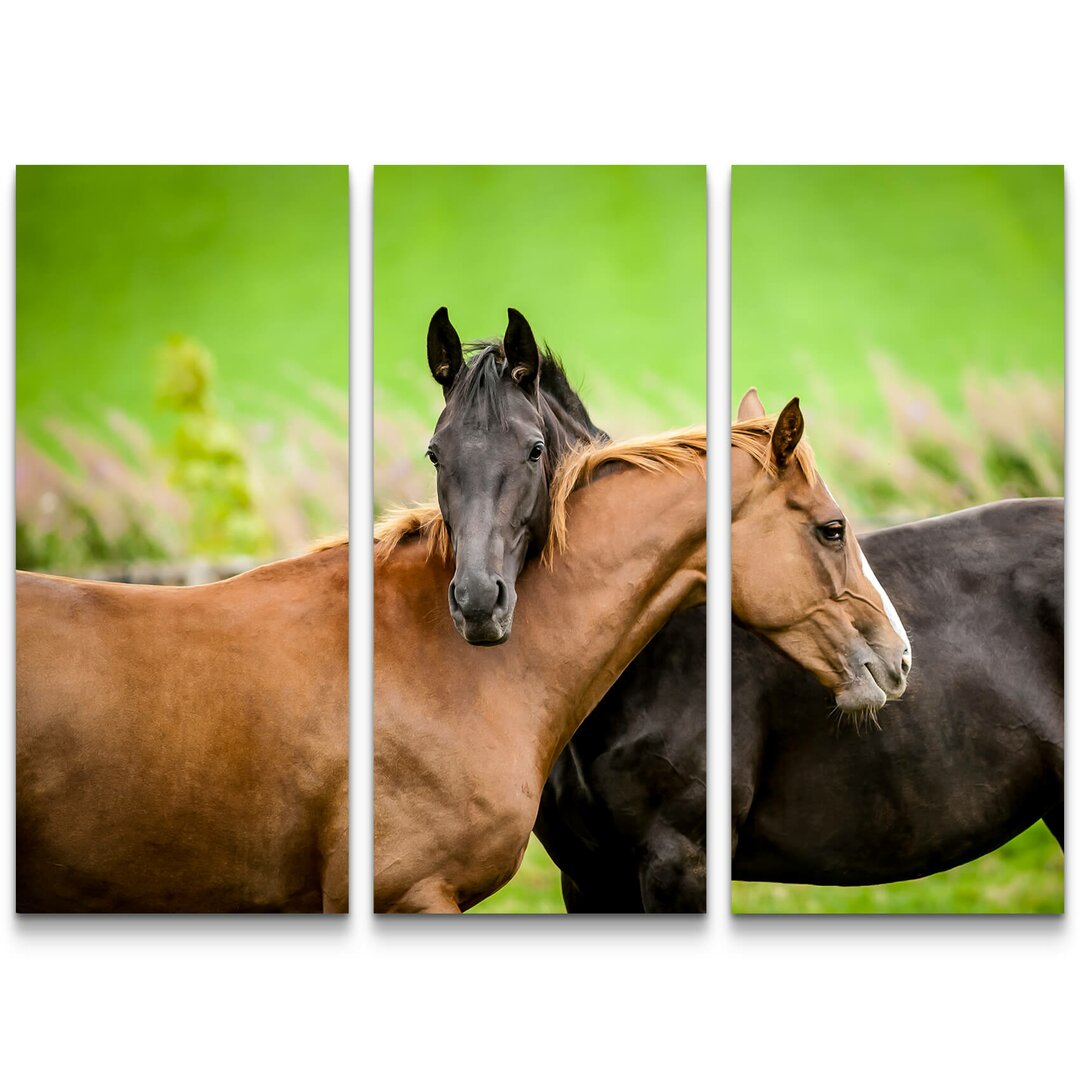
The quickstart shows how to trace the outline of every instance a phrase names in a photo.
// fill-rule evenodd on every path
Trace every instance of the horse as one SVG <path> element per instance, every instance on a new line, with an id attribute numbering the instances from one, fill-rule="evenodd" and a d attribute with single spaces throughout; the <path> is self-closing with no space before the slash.
<path id="1" fill-rule="evenodd" d="M 545 552 L 549 534 L 545 488 L 567 447 L 608 438 L 592 421 L 551 351 L 540 352 L 527 319 L 511 308 L 504 338 L 477 343 L 468 362 L 445 307 L 433 315 L 427 337 L 429 370 L 444 392 L 445 405 L 427 451 L 437 470 L 438 502 L 456 557 L 456 575 L 449 591 L 450 612 L 463 637 L 476 644 L 496 644 L 508 640 L 515 602 L 514 579 L 527 558 Z M 559 863 L 559 851 L 574 844 L 559 844 L 558 804 L 568 815 L 583 758 L 595 753 L 601 723 L 615 724 L 638 709 L 637 700 L 673 667 L 679 671 L 661 707 L 670 715 L 699 716 L 703 732 L 705 696 L 705 620 L 704 612 L 679 614 L 617 683 L 598 709 L 605 719 L 591 719 L 557 763 L 543 798 L 535 832 Z M 652 810 L 636 820 L 642 869 L 649 909 L 704 909 L 704 819 L 684 810 L 691 800 L 664 800 L 663 808 L 674 812 L 679 824 Z M 744 402 L 742 444 L 765 475 L 752 497 L 747 492 L 744 536 L 750 538 L 768 515 L 759 513 L 770 491 L 798 489 L 813 493 L 818 485 L 812 455 L 802 439 L 802 420 L 797 398 L 784 413 L 791 421 L 783 448 L 771 442 L 772 430 L 754 393 L 759 415 L 749 416 L 750 405 Z M 901 692 L 911 653 L 901 626 L 893 649 L 893 673 L 885 676 L 891 696 Z M 844 574 L 853 592 L 880 594 L 863 559 L 847 558 Z M 885 644 L 897 621 L 886 597 L 882 595 L 876 635 Z M 855 709 L 880 706 L 877 685 L 868 699 L 849 687 L 844 705 Z M 637 772 L 663 767 L 652 756 L 639 754 L 633 759 Z M 782 626 L 783 618 L 759 606 L 755 614 Z M 696 854 L 687 863 L 694 873 L 684 875 L 680 853 L 687 848 Z M 657 805 L 645 782 L 640 788 L 646 808 Z M 693 778 L 703 791 L 704 769 Z M 568 906 L 577 903 L 566 883 Z M 468 610 L 464 612 L 458 588 L 466 598 Z M 623 768 L 630 747 L 623 742 Z M 901 670 L 895 673 L 897 645 Z"/>
<path id="2" fill-rule="evenodd" d="M 376 533 L 374 587 L 374 749 L 375 827 L 374 904 L 376 912 L 460 913 L 492 894 L 515 874 L 525 850 L 547 773 L 569 738 L 634 656 L 675 611 L 701 603 L 705 592 L 706 530 L 705 433 L 702 429 L 668 436 L 586 447 L 568 454 L 554 477 L 550 513 L 557 544 L 551 567 L 527 566 L 515 585 L 526 602 L 510 639 L 494 649 L 473 648 L 446 618 L 437 617 L 455 575 L 446 524 L 436 507 L 402 513 L 383 523 Z"/>
<path id="3" fill-rule="evenodd" d="M 883 712 L 879 728 L 835 722 L 828 697 L 811 678 L 738 627 L 732 630 L 732 879 L 827 885 L 872 885 L 921 877 L 965 863 L 999 847 L 1040 819 L 1064 847 L 1064 504 L 1059 498 L 1004 501 L 874 533 L 862 542 L 918 645 L 920 655 L 906 696 Z"/>
<path id="4" fill-rule="evenodd" d="M 742 627 L 733 624 L 731 734 L 733 879 L 820 884 L 879 884 L 949 869 L 998 847 L 1041 817 L 1063 846 L 1063 507 L 1060 499 L 1032 499 L 1001 502 L 863 536 L 859 539 L 919 645 L 920 660 L 905 697 L 882 713 L 880 725 L 839 720 L 831 698 L 811 676 Z M 561 871 L 567 909 L 574 912 L 692 911 L 704 909 L 704 881 L 693 874 L 705 861 L 705 735 L 703 667 L 679 662 L 690 653 L 690 642 L 662 641 L 701 608 L 673 618 L 621 677 L 558 759 L 546 785 L 536 829 Z"/>
<path id="5" fill-rule="evenodd" d="M 217 583 L 185 587 L 114 584 L 19 572 L 16 587 L 16 903 L 18 912 L 346 912 L 348 908 L 348 544 L 343 540 Z"/>
<path id="6" fill-rule="evenodd" d="M 510 307 L 504 339 L 480 343 L 467 363 L 460 340 L 444 306 L 432 316 L 427 335 L 428 368 L 443 390 L 445 403 L 426 451 L 435 468 L 438 505 L 455 558 L 455 575 L 448 588 L 449 613 L 463 638 L 472 645 L 493 646 L 509 641 L 516 606 L 516 580 L 529 555 L 542 554 L 551 539 L 550 485 L 560 459 L 570 447 L 607 438 L 592 422 L 554 356 L 541 353 L 526 318 Z M 848 538 L 842 513 L 818 475 L 808 443 L 797 397 L 775 418 L 768 417 L 754 389 L 744 397 L 733 433 L 732 610 L 736 617 L 815 673 L 845 711 L 874 710 L 902 695 L 910 662 L 910 645 L 892 604 L 875 579 L 854 538 Z"/>

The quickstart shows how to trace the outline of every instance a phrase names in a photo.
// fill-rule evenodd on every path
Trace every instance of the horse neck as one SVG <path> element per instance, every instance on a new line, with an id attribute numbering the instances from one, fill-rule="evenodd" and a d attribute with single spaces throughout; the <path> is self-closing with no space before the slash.
<path id="1" fill-rule="evenodd" d="M 452 732 L 472 746 L 479 726 L 489 729 L 482 743 L 516 746 L 512 758 L 530 769 L 529 781 L 541 785 L 552 763 L 578 726 L 633 658 L 676 610 L 704 601 L 706 488 L 704 469 L 696 463 L 654 474 L 628 466 L 612 469 L 571 496 L 568 509 L 568 543 L 551 568 L 532 562 L 518 580 L 517 612 L 510 641 L 492 649 L 479 649 L 462 641 L 445 610 L 452 563 L 427 557 L 426 545 L 412 540 L 374 568 L 376 724 L 386 723 L 384 731 L 411 732 L 410 740 L 448 739 Z"/>
<path id="2" fill-rule="evenodd" d="M 527 678 L 537 684 L 531 693 L 523 687 L 519 693 L 525 716 L 530 716 L 532 700 L 552 703 L 537 719 L 537 763 L 544 776 L 583 718 L 593 709 L 628 664 L 676 610 L 704 601 L 705 563 L 705 471 L 692 464 L 678 471 L 648 474 L 626 466 L 598 479 L 572 496 L 569 510 L 567 551 L 557 556 L 554 570 L 534 569 L 518 581 L 518 610 L 511 645 L 530 656 Z"/>

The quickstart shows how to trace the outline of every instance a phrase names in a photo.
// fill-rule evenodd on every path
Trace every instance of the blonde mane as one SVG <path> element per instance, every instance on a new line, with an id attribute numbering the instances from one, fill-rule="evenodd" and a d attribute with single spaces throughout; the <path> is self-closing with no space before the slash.
<path id="1" fill-rule="evenodd" d="M 777 418 L 776 414 L 734 422 L 731 431 L 731 448 L 745 451 L 759 463 L 764 471 L 771 476 L 776 476 L 776 466 L 770 451 L 770 443 Z M 806 439 L 802 438 L 795 449 L 794 459 L 798 464 L 807 480 L 812 485 L 817 482 L 818 473 L 813 452 Z"/>
<path id="2" fill-rule="evenodd" d="M 706 452 L 706 432 L 703 426 L 642 438 L 636 438 L 604 443 L 586 443 L 570 451 L 559 464 L 550 484 L 550 525 L 541 559 L 550 566 L 555 554 L 566 548 L 568 501 L 572 493 L 588 483 L 601 467 L 624 465 L 655 472 L 676 469 L 689 462 L 704 468 L 702 459 Z M 435 502 L 390 509 L 376 525 L 374 534 L 376 563 L 386 560 L 399 543 L 408 538 L 427 538 L 428 558 L 436 556 L 444 560 L 450 557 L 450 540 L 448 531 Z"/>
<path id="3" fill-rule="evenodd" d="M 316 540 L 308 549 L 308 554 L 316 554 L 325 551 L 335 549 L 342 546 L 347 546 L 349 542 L 349 537 L 348 533 L 344 533 Z"/>

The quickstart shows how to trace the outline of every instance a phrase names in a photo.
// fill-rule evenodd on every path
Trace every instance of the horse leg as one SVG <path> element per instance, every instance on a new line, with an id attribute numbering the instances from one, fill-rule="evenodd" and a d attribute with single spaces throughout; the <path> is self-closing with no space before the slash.
<path id="1" fill-rule="evenodd" d="M 641 893 L 644 910 L 650 913 L 704 913 L 706 909 L 706 864 L 704 848 L 671 826 L 661 824 L 652 828 L 646 841 L 641 870 Z"/>
<path id="2" fill-rule="evenodd" d="M 605 866 L 603 883 L 592 881 L 586 886 L 582 886 L 563 871 L 562 876 L 562 892 L 567 914 L 642 914 L 645 910 L 641 904 L 640 889 L 636 875 L 624 874 Z"/>

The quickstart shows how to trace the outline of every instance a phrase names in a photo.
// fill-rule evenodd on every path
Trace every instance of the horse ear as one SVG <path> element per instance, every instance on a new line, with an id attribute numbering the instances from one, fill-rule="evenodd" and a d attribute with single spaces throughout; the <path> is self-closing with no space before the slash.
<path id="1" fill-rule="evenodd" d="M 796 396 L 784 408 L 777 419 L 771 439 L 770 448 L 771 454 L 778 470 L 783 470 L 792 458 L 804 431 L 804 421 L 799 405 L 799 400 Z"/>
<path id="2" fill-rule="evenodd" d="M 503 341 L 504 351 L 513 380 L 526 391 L 530 390 L 537 384 L 540 370 L 540 354 L 532 331 L 526 319 L 516 309 L 508 308 L 508 325 Z"/>
<path id="3" fill-rule="evenodd" d="M 740 402 L 737 414 L 737 420 L 741 422 L 766 417 L 766 412 L 755 387 L 751 387 L 746 392 Z"/>
<path id="4" fill-rule="evenodd" d="M 427 352 L 429 368 L 433 377 L 444 389 L 444 396 L 448 394 L 455 378 L 463 363 L 462 345 L 459 336 L 449 319 L 447 309 L 444 305 L 435 312 L 430 322 L 427 335 Z"/>

